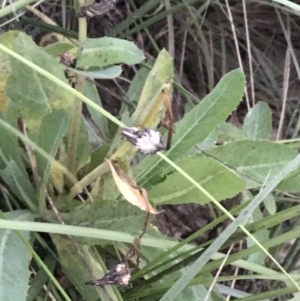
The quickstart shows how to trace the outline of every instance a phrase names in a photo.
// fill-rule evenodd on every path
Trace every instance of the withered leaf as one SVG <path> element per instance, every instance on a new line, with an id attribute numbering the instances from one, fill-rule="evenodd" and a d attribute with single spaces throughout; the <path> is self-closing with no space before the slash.
<path id="1" fill-rule="evenodd" d="M 146 190 L 142 187 L 137 186 L 135 182 L 123 171 L 117 162 L 112 162 L 106 159 L 109 165 L 115 182 L 120 192 L 127 201 L 133 205 L 138 207 L 142 210 L 147 211 L 153 214 L 157 214 L 161 212 L 153 208 L 148 199 L 148 195 Z"/>

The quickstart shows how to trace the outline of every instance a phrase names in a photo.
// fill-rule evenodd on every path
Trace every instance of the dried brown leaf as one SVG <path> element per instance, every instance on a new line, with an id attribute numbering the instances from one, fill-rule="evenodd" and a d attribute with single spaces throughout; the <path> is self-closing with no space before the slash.
<path id="1" fill-rule="evenodd" d="M 148 199 L 148 195 L 146 190 L 142 187 L 137 186 L 135 182 L 122 170 L 118 163 L 110 161 L 106 159 L 109 165 L 115 182 L 120 192 L 127 201 L 133 205 L 138 207 L 142 210 L 149 212 L 153 214 L 157 214 L 161 212 L 153 208 Z"/>

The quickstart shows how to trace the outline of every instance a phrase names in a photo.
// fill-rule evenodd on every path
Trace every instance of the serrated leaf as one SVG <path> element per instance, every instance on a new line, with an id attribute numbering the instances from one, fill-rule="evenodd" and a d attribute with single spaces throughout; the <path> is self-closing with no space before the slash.
<path id="1" fill-rule="evenodd" d="M 107 301 L 110 299 L 105 298 L 104 293 L 98 290 L 96 286 L 88 286 L 84 283 L 94 277 L 99 278 L 103 277 L 104 274 L 99 265 L 92 257 L 92 251 L 88 248 L 77 244 L 77 246 L 72 242 L 64 237 L 52 234 L 51 236 L 54 243 L 64 272 L 72 283 L 80 293 L 83 296 L 84 300 L 95 301 L 100 299 Z M 84 255 L 84 259 L 80 256 L 79 252 Z"/>
<path id="2" fill-rule="evenodd" d="M 176 163 L 196 181 L 208 192 L 219 201 L 233 197 L 245 189 L 245 182 L 219 163 L 209 158 L 184 158 Z M 205 204 L 211 200 L 203 194 L 178 172 L 175 172 L 167 177 L 165 181 L 154 186 L 153 185 L 149 191 L 149 199 L 157 205 L 168 204 L 173 204 L 194 203 Z"/>
<path id="3" fill-rule="evenodd" d="M 217 147 L 207 151 L 212 156 L 236 170 L 237 174 L 241 176 L 247 183 L 247 188 L 251 188 L 260 187 L 263 183 L 267 183 L 272 180 L 277 173 L 281 171 L 283 167 L 296 157 L 297 152 L 284 145 L 269 141 L 255 141 L 246 140 L 240 141 L 230 142 L 222 146 Z"/>
<path id="4" fill-rule="evenodd" d="M 255 140 L 264 139 L 268 139 L 272 129 L 272 112 L 267 103 L 265 102 L 258 102 L 247 114 L 245 118 L 243 126 L 243 130 L 247 139 Z"/>
<path id="5" fill-rule="evenodd" d="M 112 79 L 117 77 L 121 75 L 122 71 L 122 67 L 118 65 L 117 66 L 113 66 L 105 68 L 105 69 L 89 71 L 83 71 L 71 68 L 68 68 L 68 69 L 77 74 L 81 76 L 97 79 Z"/>
<path id="6" fill-rule="evenodd" d="M 55 157 L 62 139 L 68 131 L 70 121 L 68 116 L 65 112 L 60 110 L 61 111 L 55 111 L 43 117 L 42 122 L 37 139 L 37 144 L 53 157 Z M 51 163 L 47 159 L 43 157 L 38 153 L 36 153 L 37 168 L 44 184 L 47 182 L 50 174 Z"/>
<path id="7" fill-rule="evenodd" d="M 27 127 L 33 132 L 37 132 L 43 116 L 55 110 L 66 110 L 72 106 L 74 97 L 68 92 L 60 87 L 56 84 L 26 65 L 11 57 L 11 72 L 6 89 L 6 94 L 18 107 L 26 121 Z M 26 59 L 41 67 L 55 76 L 64 82 L 68 83 L 65 77 L 63 67 L 52 57 L 41 48 L 35 45 L 31 38 L 23 33 L 19 33 L 14 42 L 14 51 L 22 56 Z"/>
<path id="8" fill-rule="evenodd" d="M 120 192 L 127 201 L 133 205 L 136 206 L 142 210 L 147 211 L 153 214 L 157 214 L 160 212 L 153 208 L 149 202 L 147 192 L 143 187 L 138 187 L 134 181 L 123 171 L 119 165 L 106 159 L 110 167 L 113 177 L 114 181 Z"/>
<path id="9" fill-rule="evenodd" d="M 73 212 L 66 214 L 62 214 L 62 217 L 68 224 L 90 227 L 115 231 L 124 231 L 126 228 L 126 232 L 135 235 L 139 235 L 142 229 L 145 218 L 145 212 L 143 212 L 139 209 L 131 205 L 124 200 L 112 201 L 101 200 L 96 198 L 92 203 L 86 203 L 76 208 Z M 93 239 L 83 239 L 84 243 L 93 244 L 108 243 Z"/>
<path id="10" fill-rule="evenodd" d="M 13 230 L 0 230 L 0 300 L 11 301 L 26 301 L 27 293 L 29 286 L 29 282 L 30 272 L 28 267 L 30 254 L 28 249 Z M 16 211 L 5 213 L 7 219 L 18 221 L 32 221 L 35 216 L 26 210 L 18 210 Z M 29 242 L 29 233 L 22 230 L 22 236 Z"/>
<path id="11" fill-rule="evenodd" d="M 220 122 L 224 121 L 232 111 L 236 108 L 242 97 L 245 84 L 245 75 L 239 70 L 234 70 L 225 75 L 220 81 L 212 92 L 205 97 L 192 111 L 185 115 L 176 127 L 171 149 L 167 153 L 168 158 L 172 160 L 176 160 L 194 146 L 202 141 L 217 127 Z M 136 179 L 144 185 L 144 183 L 151 181 L 152 178 L 163 171 L 165 175 L 170 169 L 167 163 L 159 157 L 153 157 L 148 157 L 139 164 L 135 170 Z"/>
<path id="12" fill-rule="evenodd" d="M 126 64 L 128 65 L 137 64 L 143 61 L 145 57 L 142 51 L 132 42 L 121 39 L 114 38 L 108 37 L 103 37 L 101 38 L 91 39 L 89 38 L 84 41 L 81 46 L 81 52 L 78 59 L 77 64 L 77 68 L 82 68 L 86 69 L 90 67 L 94 67 L 103 68 L 118 64 Z"/>

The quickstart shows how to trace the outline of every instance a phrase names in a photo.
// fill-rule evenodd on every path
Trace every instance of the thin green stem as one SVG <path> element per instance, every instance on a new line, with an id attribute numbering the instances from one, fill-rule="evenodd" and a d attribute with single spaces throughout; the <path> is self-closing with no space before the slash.
<path id="1" fill-rule="evenodd" d="M 103 174 L 109 171 L 110 169 L 108 164 L 106 163 L 108 162 L 104 162 L 96 168 L 84 177 L 71 188 L 69 196 L 71 199 L 75 197 L 78 194 L 82 192 L 85 187 L 92 183 Z"/>
<path id="2" fill-rule="evenodd" d="M 4 229 L 19 230 L 35 232 L 48 233 L 60 234 L 64 235 L 79 236 L 88 238 L 92 238 L 109 241 L 110 242 L 117 242 L 132 243 L 136 236 L 123 232 L 91 228 L 78 226 L 57 224 L 40 222 L 22 221 L 16 220 L 0 219 L 0 229 Z M 162 248 L 162 249 L 174 247 L 177 243 L 176 241 L 154 238 L 156 237 L 144 237 L 142 241 L 142 245 L 158 248 Z M 182 247 L 184 251 L 188 250 L 192 247 L 188 245 Z"/>

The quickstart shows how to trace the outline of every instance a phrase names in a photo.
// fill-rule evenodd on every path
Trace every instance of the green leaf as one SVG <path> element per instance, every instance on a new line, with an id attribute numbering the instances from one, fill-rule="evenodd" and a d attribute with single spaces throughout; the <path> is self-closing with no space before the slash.
<path id="1" fill-rule="evenodd" d="M 113 231 L 97 229 L 85 227 L 81 227 L 57 223 L 57 217 L 52 213 L 52 221 L 56 221 L 56 223 L 38 222 L 16 222 L 16 225 L 14 222 L 2 219 L 0 219 L 0 229 L 7 229 L 22 230 L 24 229 L 28 231 L 48 233 L 53 233 L 65 235 L 70 235 L 78 237 L 82 237 L 83 236 L 87 238 L 89 237 L 98 240 L 99 245 L 99 239 L 102 239 L 106 241 L 111 243 L 116 242 L 122 242 L 131 244 L 135 237 L 132 235 L 125 232 L 127 228 L 123 228 L 122 232 L 118 231 Z M 175 241 L 167 238 L 161 239 L 148 235 L 143 237 L 142 242 L 143 245 L 162 249 L 174 247 L 178 243 Z M 193 247 L 186 245 L 181 247 L 183 251 L 188 251 Z"/>
<path id="2" fill-rule="evenodd" d="M 127 92 L 127 96 L 130 102 L 136 104 L 138 101 L 140 97 L 142 91 L 142 87 L 143 87 L 150 72 L 148 68 L 142 67 L 135 75 L 130 84 L 129 88 Z"/>
<path id="3" fill-rule="evenodd" d="M 0 155 L 0 169 L 4 169 L 6 166 L 6 162 L 11 160 L 14 161 L 17 166 L 25 173 L 25 167 L 22 160 L 21 155 L 22 151 L 17 139 L 13 134 L 6 129 L 2 128 L 1 127 L 0 134 L 0 150 L 5 158 L 3 161 Z M 3 117 L 1 113 L 0 114 L 0 118 L 3 119 Z"/>
<path id="4" fill-rule="evenodd" d="M 99 70 L 87 71 L 83 71 L 71 68 L 68 68 L 68 69 L 77 74 L 81 76 L 97 79 L 112 79 L 117 77 L 121 75 L 122 71 L 122 67 L 118 65 L 116 66 L 108 67 L 104 69 Z"/>
<path id="5" fill-rule="evenodd" d="M 29 283 L 30 272 L 28 267 L 30 252 L 14 231 L 10 230 L 0 230 L 0 250 L 1 248 L 0 257 L 0 300 L 11 301 L 26 301 L 27 293 L 29 288 L 28 281 Z M 32 221 L 35 217 L 28 210 L 18 210 L 16 211 L 6 213 L 6 217 L 11 220 L 21 221 L 28 220 Z M 24 231 L 21 232 L 25 240 L 29 241 L 29 233 Z"/>
<path id="6" fill-rule="evenodd" d="M 118 64 L 125 64 L 130 65 L 137 64 L 143 61 L 145 57 L 142 51 L 133 43 L 125 40 L 115 38 L 105 37 L 94 39 L 87 39 L 82 43 L 81 48 L 81 52 L 78 59 L 76 68 L 83 68 L 96 67 L 103 68 Z"/>
<path id="7" fill-rule="evenodd" d="M 108 123 L 108 119 L 101 114 L 96 110 L 90 106 L 86 106 L 90 114 L 92 119 L 97 126 L 98 128 L 99 133 L 97 133 L 101 140 L 98 142 L 103 142 L 102 140 L 106 140 L 109 135 Z M 99 94 L 97 89 L 95 85 L 90 81 L 86 80 L 85 82 L 84 95 L 94 102 L 96 104 L 101 107 L 102 107 L 102 103 L 99 97 Z"/>
<path id="8" fill-rule="evenodd" d="M 266 254 L 264 252 L 260 251 L 250 255 L 247 260 L 248 261 L 259 265 L 263 265 L 266 258 Z M 252 235 L 262 244 L 270 239 L 269 234 L 269 230 L 266 229 L 262 229 L 264 230 L 257 231 Z M 261 221 L 264 217 L 262 213 L 261 212 L 259 207 L 256 207 L 252 214 L 252 220 L 247 219 L 247 223 L 249 223 L 257 221 Z M 247 238 L 247 247 L 255 246 L 256 245 L 251 238 Z"/>
<path id="9" fill-rule="evenodd" d="M 242 98 L 245 84 L 245 75 L 239 70 L 233 70 L 223 77 L 213 91 L 204 98 L 192 111 L 185 115 L 176 127 L 171 149 L 168 151 L 167 155 L 171 160 L 175 160 L 179 158 L 191 148 L 202 141 L 217 127 L 219 123 L 225 120 L 236 107 Z M 139 183 L 143 185 L 148 182 L 156 175 L 164 171 L 164 174 L 170 170 L 167 163 L 157 156 L 149 156 L 139 164 L 135 170 Z"/>
<path id="10" fill-rule="evenodd" d="M 50 44 L 45 47 L 44 48 L 47 53 L 52 56 L 56 58 L 57 57 L 74 48 L 76 47 L 74 45 L 70 43 L 60 42 L 55 42 L 57 43 Z"/>
<path id="11" fill-rule="evenodd" d="M 104 274 L 101 268 L 97 262 L 93 257 L 91 250 L 83 246 L 76 245 L 68 239 L 61 236 L 52 234 L 51 236 L 54 243 L 64 272 L 72 283 L 80 293 L 83 297 L 84 300 L 93 301 L 98 301 L 100 297 L 102 301 L 107 301 L 110 299 L 105 298 L 103 292 L 95 286 L 91 286 L 85 285 L 85 282 L 89 281 L 89 280 L 102 278 Z"/>
<path id="12" fill-rule="evenodd" d="M 31 281 L 30 283 L 30 287 L 28 291 L 27 301 L 31 301 L 38 300 L 36 299 L 38 295 L 43 289 L 43 284 L 44 286 L 49 279 L 49 278 L 44 269 L 40 268 L 39 270 Z M 52 254 L 48 253 L 44 259 L 43 258 L 44 263 L 53 275 L 56 264 L 56 259 Z"/>
<path id="13" fill-rule="evenodd" d="M 105 146 L 101 146 L 94 150 L 91 155 L 91 161 L 89 166 L 89 170 L 91 171 L 93 170 L 101 164 L 104 160 L 107 155 L 107 154 L 109 150 L 109 146 L 107 145 L 103 145 Z"/>
<path id="14" fill-rule="evenodd" d="M 10 190 L 21 200 L 28 206 L 31 210 L 36 211 L 37 207 L 37 200 L 35 190 L 32 185 L 26 173 L 23 173 L 14 161 L 9 161 L 6 166 L 4 170 L 0 170 L 0 175 L 3 181 L 8 185 Z M 3 154 L 1 153 L 0 155 L 3 160 Z"/>
<path id="15" fill-rule="evenodd" d="M 263 203 L 269 215 L 274 215 L 277 211 L 276 201 L 273 195 L 274 194 L 270 194 L 264 199 Z"/>
<path id="16" fill-rule="evenodd" d="M 196 300 L 204 300 L 207 296 L 209 294 L 207 290 L 204 285 L 192 285 L 194 286 L 190 286 L 184 289 L 181 294 L 174 299 L 174 301 Z M 213 298 L 209 297 L 205 300 L 210 301 L 212 301 L 212 299 Z"/>
<path id="17" fill-rule="evenodd" d="M 221 143 L 227 142 L 228 141 L 245 140 L 245 137 L 242 130 L 238 128 L 234 125 L 232 123 L 226 122 L 221 122 L 217 128 L 219 133 L 218 141 Z"/>
<path id="18" fill-rule="evenodd" d="M 298 169 L 290 174 L 290 175 L 279 184 L 277 188 L 282 191 L 288 192 L 291 193 L 296 193 L 300 192 L 300 188 L 299 184 L 300 178 L 300 169 Z"/>
<path id="19" fill-rule="evenodd" d="M 216 145 L 216 141 L 218 141 L 218 129 L 214 130 L 213 130 L 203 141 L 198 144 L 197 143 L 197 147 L 191 149 L 185 154 L 189 154 L 194 155 L 200 151 L 198 150 L 204 151 L 208 149 L 210 149 Z"/>
<path id="20" fill-rule="evenodd" d="M 136 126 L 140 126 L 148 128 L 151 127 L 156 127 L 164 116 L 165 116 L 166 108 L 163 98 L 163 89 L 171 97 L 172 90 L 170 82 L 172 81 L 174 74 L 172 58 L 164 48 L 159 54 L 152 69 L 149 74 L 146 81 L 140 96 L 138 104 L 134 112 L 131 117 L 131 124 L 126 123 L 127 127 L 133 124 Z M 122 146 L 114 153 L 112 158 L 125 158 L 129 161 L 135 156 L 136 150 L 130 143 L 123 141 Z M 121 141 L 120 135 L 117 135 L 113 143 L 111 150 L 118 145 Z"/>
<path id="21" fill-rule="evenodd" d="M 73 212 L 66 214 L 62 214 L 63 219 L 70 224 L 74 225 L 83 226 L 116 231 L 123 231 L 126 227 L 126 232 L 137 236 L 141 232 L 146 213 L 131 205 L 126 200 L 112 201 L 106 201 L 97 199 L 92 202 L 86 203 L 76 208 Z M 92 243 L 100 243 L 100 240 L 92 240 Z M 91 243 L 90 239 L 83 241 Z"/>
<path id="22" fill-rule="evenodd" d="M 142 90 L 137 107 L 131 118 L 136 125 L 141 125 L 145 127 L 156 127 L 164 116 L 166 111 L 166 107 L 162 98 L 162 89 L 166 87 L 166 83 L 172 81 L 174 76 L 173 59 L 169 53 L 164 49 L 160 51 L 160 52 L 155 62 L 153 67 L 148 75 L 145 83 Z M 168 90 L 167 92 L 171 92 L 171 88 L 165 90 Z"/>
<path id="23" fill-rule="evenodd" d="M 19 33 L 19 31 L 14 30 L 10 30 L 10 31 L 3 33 L 0 36 L 0 43 L 4 45 L 10 49 L 14 48 L 13 47 L 14 40 Z M 2 59 L 2 55 L 7 56 L 7 55 L 2 52 L 1 51 L 1 56 L 0 56 Z M 0 61 L 1 63 L 3 62 L 1 61 Z M 1 71 L 3 70 L 1 69 L 0 69 Z"/>
<path id="24" fill-rule="evenodd" d="M 269 141 L 255 141 L 246 140 L 240 141 L 230 142 L 222 146 L 218 146 L 206 152 L 220 161 L 235 169 L 238 175 L 242 177 L 247 183 L 247 187 L 250 188 L 260 187 L 264 183 L 270 182 L 279 171 L 295 157 L 297 152 L 284 145 Z"/>
<path id="25" fill-rule="evenodd" d="M 118 189 L 115 184 L 113 177 L 111 173 L 106 173 L 101 176 L 101 180 L 103 184 L 103 188 L 100 195 L 102 199 L 106 200 L 110 200 L 112 201 L 116 199 L 120 196 L 120 193 Z"/>
<path id="26" fill-rule="evenodd" d="M 69 117 L 64 111 L 60 110 L 61 111 L 55 111 L 43 117 L 37 140 L 37 144 L 53 157 L 55 157 L 62 139 L 66 134 L 69 128 Z M 37 167 L 43 183 L 47 182 L 49 178 L 51 163 L 45 158 L 38 153 L 36 154 Z"/>
<path id="27" fill-rule="evenodd" d="M 272 181 L 265 186 L 253 200 L 249 205 L 242 210 L 237 218 L 228 225 L 228 226 L 197 259 L 196 261 L 189 266 L 186 274 L 180 277 L 172 286 L 163 296 L 159 301 L 167 301 L 172 300 L 180 294 L 183 290 L 201 270 L 207 263 L 212 257 L 212 254 L 215 254 L 233 234 L 236 230 L 244 224 L 245 220 L 259 205 L 267 195 L 271 193 L 282 180 L 288 174 L 300 166 L 300 155 L 297 155 L 294 159 L 287 164 L 276 176 Z M 291 279 L 289 279 L 288 282 L 289 284 Z"/>
<path id="28" fill-rule="evenodd" d="M 5 93 L 5 89 L 9 75 L 11 71 L 10 64 L 10 59 L 8 55 L 6 53 L 0 52 L 0 112 L 4 113 L 6 108 L 9 101 Z M 17 31 L 10 31 L 0 35 L 0 44 L 4 45 L 11 50 L 12 48 L 13 50 L 13 44 L 14 40 L 18 33 Z"/>
<path id="29" fill-rule="evenodd" d="M 242 180 L 219 163 L 209 158 L 185 158 L 177 162 L 177 165 L 190 175 L 196 181 L 208 192 L 219 201 L 233 197 L 245 189 L 245 182 Z M 211 200 L 201 192 L 178 172 L 174 172 L 163 182 L 151 187 L 148 193 L 149 199 L 157 205 L 166 204 L 173 204 L 194 203 L 205 204 Z"/>
<path id="30" fill-rule="evenodd" d="M 247 139 L 254 140 L 264 139 L 268 139 L 272 129 L 272 112 L 267 103 L 265 102 L 258 102 L 247 114 L 245 118 L 243 126 L 243 130 Z"/>
<path id="31" fill-rule="evenodd" d="M 11 68 L 12 70 L 6 88 L 6 94 L 18 107 L 26 121 L 26 124 L 29 129 L 36 133 L 40 125 L 43 116 L 55 110 L 67 110 L 73 103 L 73 96 L 64 89 L 62 89 L 55 83 L 49 80 L 28 66 L 13 58 L 11 58 Z M 68 83 L 65 77 L 63 67 L 52 57 L 41 48 L 35 45 L 31 38 L 20 32 L 14 43 L 14 51 L 30 61 L 41 67 L 63 81 L 64 83 Z"/>
<path id="32" fill-rule="evenodd" d="M 90 162 L 91 154 L 91 144 L 90 144 L 88 132 L 84 121 L 83 118 L 81 120 L 79 136 L 77 149 L 76 160 L 76 170 L 79 171 L 79 170 Z"/>

